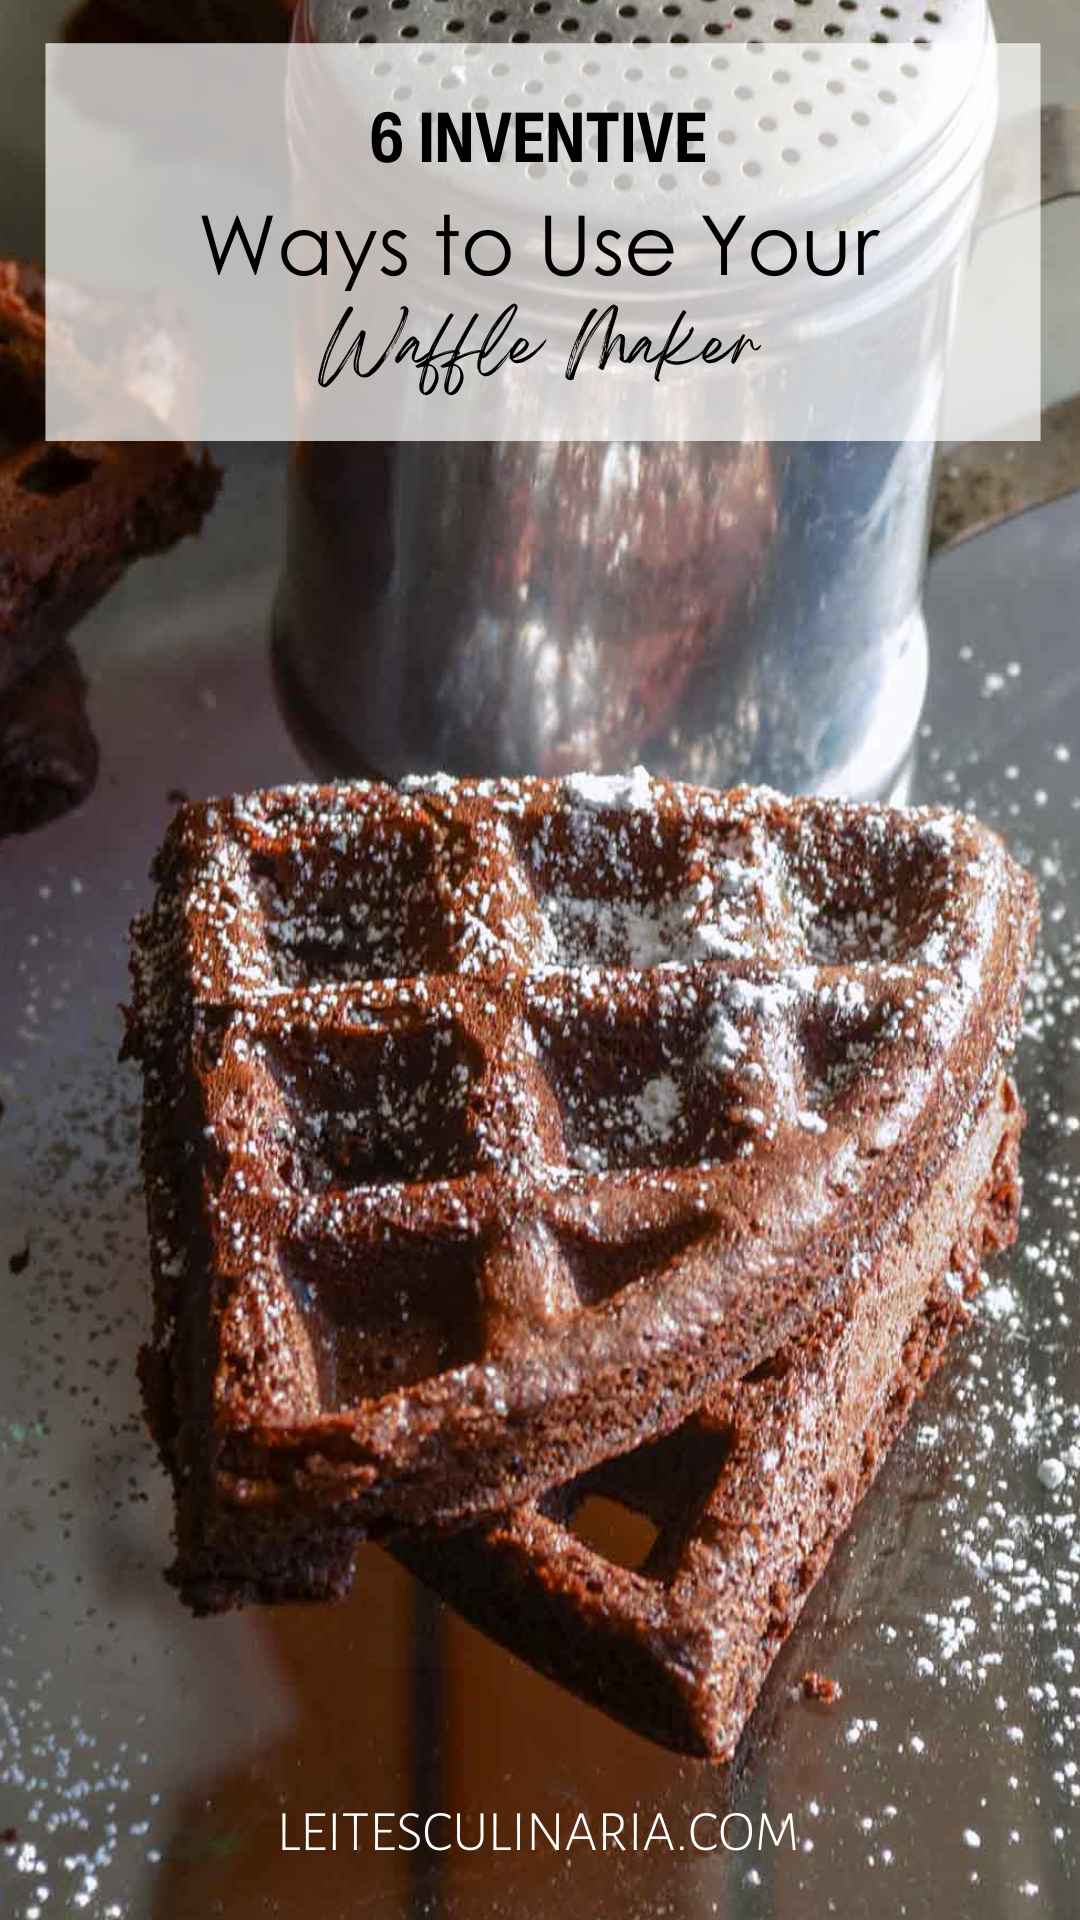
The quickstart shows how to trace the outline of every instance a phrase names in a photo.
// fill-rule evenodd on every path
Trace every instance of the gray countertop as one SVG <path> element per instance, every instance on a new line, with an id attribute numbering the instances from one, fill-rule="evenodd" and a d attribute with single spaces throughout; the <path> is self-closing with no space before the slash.
<path id="1" fill-rule="evenodd" d="M 737 1777 L 669 1757 L 582 1707 L 428 1601 L 373 1547 L 362 1555 L 355 1599 L 342 1607 L 190 1621 L 160 1577 L 168 1555 L 169 1495 L 138 1418 L 133 1358 L 146 1321 L 146 1252 L 135 1150 L 138 1076 L 117 1065 L 126 935 L 175 787 L 198 793 L 296 777 L 303 771 L 273 704 L 265 636 L 278 559 L 281 457 L 251 449 L 232 460 L 223 502 L 200 543 L 137 569 L 82 630 L 104 767 L 98 791 L 78 814 L 1 850 L 0 1283 L 0 1460 L 6 1517 L 0 1649 L 0 1827 L 18 1831 L 0 1858 L 9 1911 L 150 1917 L 293 1915 L 549 1916 L 564 1899 L 580 1911 L 636 1916 L 777 1915 L 1064 1915 L 1076 1909 L 1080 1376 L 1074 1324 L 1080 1189 L 1078 854 L 1080 679 L 1073 608 L 1080 548 L 1080 497 L 1038 510 L 938 560 L 928 597 L 935 660 L 915 796 L 973 805 L 1002 826 L 1041 878 L 1047 931 L 1021 1067 L 1030 1121 L 1023 1248 L 996 1267 L 979 1325 L 931 1391 L 858 1518 L 768 1685 Z M 280 1817 L 313 1809 L 411 1809 L 663 1812 L 677 1841 L 693 1811 L 730 1808 L 795 1823 L 797 1852 L 593 1855 L 280 1853 Z M 844 1697 L 830 1709 L 792 1700 L 791 1682 L 810 1666 L 838 1678 Z M 1048 1489 L 1038 1471 L 1047 1458 L 1066 1464 L 1064 1484 Z"/>
<path id="2" fill-rule="evenodd" d="M 1020 1067 L 1029 1109 L 1023 1245 L 995 1268 L 978 1326 L 930 1392 L 818 1590 L 766 1690 L 742 1767 L 734 1776 L 670 1757 L 580 1706 L 427 1600 L 376 1548 L 363 1553 L 355 1598 L 340 1608 L 191 1621 L 160 1578 L 169 1552 L 170 1497 L 138 1416 L 133 1359 L 147 1322 L 147 1256 L 136 1158 L 138 1076 L 117 1064 L 129 918 L 147 896 L 146 870 L 178 788 L 197 793 L 300 777 L 304 770 L 273 703 L 265 640 L 280 552 L 283 464 L 278 453 L 251 448 L 230 458 L 226 492 L 203 540 L 135 570 L 78 634 L 104 763 L 97 792 L 82 810 L 38 835 L 0 845 L 0 1487 L 0 1835 L 0 1912 L 30 1919 L 80 1912 L 96 1920 L 253 1920 L 261 1916 L 549 1920 L 556 1910 L 689 1920 L 712 1915 L 1007 1920 L 1077 1911 L 1080 1669 L 1080 1394 L 1075 1279 L 1080 1235 L 1080 660 L 1076 639 L 1080 496 L 1031 513 L 938 559 L 930 577 L 932 681 L 913 797 L 977 806 L 1034 866 L 1044 894 L 1045 936 Z M 678 1853 L 281 1854 L 281 1812 L 413 1807 L 493 1813 L 663 1812 L 678 1846 L 693 1811 L 735 1809 L 794 1821 L 798 1848 L 713 1856 Z M 4 123 L 0 197 L 9 245 L 32 252 L 40 242 L 38 108 L 29 78 Z M 1058 208 L 1048 224 L 1050 393 L 1076 387 L 1074 208 Z M 1047 37 L 1049 94 L 1080 99 L 1080 51 L 1071 0 L 997 6 L 1003 32 Z M 3 2 L 0 33 L 4 70 L 33 76 L 41 37 L 64 9 Z M 839 1679 L 844 1695 L 831 1708 L 792 1699 L 792 1682 L 810 1666 Z"/>

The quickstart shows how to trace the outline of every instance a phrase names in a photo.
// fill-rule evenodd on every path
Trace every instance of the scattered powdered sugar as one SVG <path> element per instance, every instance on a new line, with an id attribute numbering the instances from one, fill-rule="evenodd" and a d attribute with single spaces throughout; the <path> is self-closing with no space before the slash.
<path id="1" fill-rule="evenodd" d="M 133 1355 L 146 1326 L 145 1249 L 135 1166 L 135 1084 L 114 1069 L 112 1007 L 124 992 L 119 961 L 91 993 L 81 991 L 76 926 L 68 959 L 81 1009 L 71 1082 L 52 1071 L 66 1056 L 43 1014 L 57 985 L 48 956 L 35 949 L 17 1050 L 20 1081 L 56 1084 L 49 1110 L 20 1100 L 14 1149 L 20 1249 L 29 1223 L 32 1265 L 7 1279 L 5 1338 L 18 1357 L 2 1452 L 20 1517 L 8 1540 L 18 1606 L 0 1632 L 0 1787 L 19 1839 L 0 1853 L 0 1906 L 9 1883 L 19 1920 L 67 1910 L 130 1917 L 186 1894 L 189 1847 L 226 1850 L 254 1746 L 268 1805 L 296 1791 L 297 1754 L 275 1722 L 275 1664 L 257 1657 L 267 1631 L 243 1621 L 188 1624 L 159 1579 L 168 1536 L 167 1501 L 134 1404 Z M 1031 1008 L 1021 1084 L 1033 1117 L 1027 1154 L 1029 1218 L 1021 1251 L 998 1264 L 982 1312 L 865 1507 L 789 1650 L 803 1671 L 815 1633 L 824 1670 L 841 1669 L 849 1711 L 788 1711 L 774 1733 L 800 1841 L 797 1902 L 816 1912 L 868 1861 L 917 1891 L 931 1838 L 961 1855 L 964 1872 L 993 1867 L 1025 1900 L 1043 1900 L 1065 1857 L 1077 1806 L 1080 1405 L 1075 1368 L 1075 1273 L 1080 1254 L 1080 1102 L 1075 1093 L 1080 950 L 1067 926 L 1076 884 L 1065 857 L 1044 853 L 1048 952 Z M 823 981 L 797 950 L 775 979 L 718 986 L 698 1030 L 709 1068 L 733 1076 L 765 1059 L 776 1082 L 788 1069 L 767 1047 L 810 1003 L 841 1021 L 861 1019 L 869 1003 L 861 960 L 908 959 L 897 921 L 813 916 L 812 954 L 834 963 L 837 941 L 867 940 L 854 970 Z M 611 936 L 660 959 L 745 960 L 776 897 L 750 861 L 716 861 L 716 893 L 703 897 L 688 885 L 651 924 Z M 354 927 L 371 966 L 393 958 L 392 916 L 359 903 L 339 928 L 282 909 L 279 921 L 312 1023 L 342 975 L 312 978 L 302 947 L 325 932 L 317 953 L 336 967 Z M 688 1121 L 684 1064 L 660 1045 L 610 1123 L 662 1155 Z M 226 871 L 214 878 L 218 931 L 241 971 L 246 900 Z M 541 965 L 559 964 L 564 928 L 581 914 L 542 903 L 554 945 L 548 946 L 528 903 L 520 916 Z M 481 974 L 495 951 L 480 899 L 469 904 L 469 952 Z M 63 893 L 69 912 L 85 909 L 54 872 L 34 935 L 48 938 Z M 776 1903 L 773 1863 L 743 1875 L 755 1916 Z M 589 1793 L 595 1758 L 584 1719 L 581 1771 L 568 1741 L 572 1789 Z M 687 1772 L 672 1764 L 662 1789 L 668 1814 L 687 1801 Z M 932 859 L 961 840 L 932 820 L 919 829 Z M 72 1535 L 81 1557 L 78 1582 L 56 1558 Z M 304 1793 L 330 1789 L 309 1747 Z M 815 1108 L 798 1105 L 794 1123 L 814 1134 L 826 1123 Z M 453 782 L 416 782 L 416 795 L 452 800 Z M 769 1124 L 764 1092 L 745 1106 L 748 1125 Z M 330 829 L 344 857 L 354 827 L 335 813 Z M 112 938 L 130 895 L 118 887 L 110 904 Z M 732 1793 L 756 1792 L 764 1775 L 752 1766 Z M 5 1080 L 5 1137 L 11 1139 L 14 1083 Z M 91 1707 L 73 1714 L 68 1672 Z M 142 1873 L 149 1883 L 139 1905 L 125 1898 Z M 86 1044 L 90 1022 L 107 1031 L 108 1045 Z M 542 1702 L 577 1728 L 576 1708 Z M 226 1752 L 230 1726 L 242 1727 L 236 1758 Z M 296 1716 L 289 1696 L 279 1704 L 282 1728 Z M 626 833 L 648 828 L 627 806 Z M 798 1780 L 813 1778 L 816 1798 L 805 1801 Z M 256 836 L 267 826 L 257 807 L 249 815 Z M 453 1111 L 464 1082 L 446 1082 Z M 154 1885 L 165 1853 L 171 1882 Z"/>
<path id="2" fill-rule="evenodd" d="M 1002 1797 L 1013 1800 L 1016 1823 L 1009 1842 L 1036 1849 L 1057 1877 L 1080 1804 L 1080 1688 L 1076 1680 L 1080 1647 L 1080 1518 L 1075 1467 L 1080 1464 L 1080 1393 L 1073 1363 L 1075 1274 L 1080 1252 L 1080 1170 L 1072 1115 L 1061 1094 L 1072 1081 L 1073 1025 L 1080 1003 L 1080 940 L 1075 929 L 1077 879 L 1056 855 L 1043 865 L 1046 950 L 1033 979 L 1020 1066 L 1021 1087 L 1030 1116 L 1024 1156 L 1027 1201 L 1020 1244 L 1005 1263 L 996 1261 L 991 1284 L 979 1301 L 977 1322 L 915 1418 L 914 1443 L 921 1442 L 937 1497 L 924 1512 L 918 1545 L 918 1607 L 885 1607 L 877 1629 L 883 1641 L 905 1646 L 913 1685 L 927 1694 L 927 1715 L 947 1724 L 951 1701 L 985 1741 L 983 1777 L 1000 1821 Z M 985 1827 L 959 1821 L 958 1838 L 972 1853 L 984 1849 Z M 913 1734 L 908 1748 L 929 1760 L 931 1743 Z M 1039 1896 L 1038 1881 L 1013 1882 L 1025 1900 Z M 921 955 L 932 964 L 946 955 L 931 939 Z"/>
<path id="3" fill-rule="evenodd" d="M 646 768 L 637 764 L 630 774 L 597 775 L 582 773 L 567 776 L 562 784 L 572 801 L 591 811 L 609 810 L 631 812 L 647 810 L 653 805 L 652 783 Z"/>
<path id="4" fill-rule="evenodd" d="M 634 1114 L 634 1126 L 647 1139 L 658 1142 L 671 1140 L 682 1110 L 682 1096 L 677 1082 L 669 1072 L 650 1079 L 629 1102 Z"/>
<path id="5" fill-rule="evenodd" d="M 828 982 L 819 989 L 820 1004 L 827 1009 L 833 1007 L 842 1018 L 850 1019 L 862 1012 L 867 1003 L 866 983 L 855 976 L 847 976 Z"/>
<path id="6" fill-rule="evenodd" d="M 795 1003 L 796 990 L 783 979 L 760 981 L 735 977 L 726 982 L 724 990 L 728 1004 L 737 1012 L 750 1014 L 760 1018 L 778 1018 Z"/>
<path id="7" fill-rule="evenodd" d="M 920 829 L 920 837 L 936 850 L 950 853 L 954 844 L 957 826 L 957 815 L 951 811 L 926 819 Z"/>
<path id="8" fill-rule="evenodd" d="M 710 1011 L 704 1057 L 707 1065 L 724 1070 L 731 1070 L 745 1051 L 746 1042 L 742 1033 L 721 1004 L 717 1004 Z"/>
<path id="9" fill-rule="evenodd" d="M 452 798 L 457 791 L 458 783 L 454 776 L 442 771 L 438 771 L 425 775 L 418 774 L 404 776 L 398 783 L 399 791 L 407 795 L 419 796 L 429 795 L 440 798 Z"/>
<path id="10" fill-rule="evenodd" d="M 745 950 L 744 942 L 719 924 L 704 923 L 692 927 L 688 937 L 687 958 L 701 957 L 732 960 L 740 958 Z"/>
<path id="11" fill-rule="evenodd" d="M 564 893 L 547 895 L 543 905 L 538 956 L 541 965 L 570 966 L 591 961 L 642 970 L 674 961 L 686 963 L 687 948 L 696 938 L 689 926 L 689 906 L 678 900 L 653 906 L 631 900 L 607 902 Z"/>

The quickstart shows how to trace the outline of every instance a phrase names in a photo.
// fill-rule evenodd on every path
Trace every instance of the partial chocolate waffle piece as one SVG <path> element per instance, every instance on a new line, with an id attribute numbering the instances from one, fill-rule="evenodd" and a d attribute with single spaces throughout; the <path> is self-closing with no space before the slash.
<path id="1" fill-rule="evenodd" d="M 45 320 L 42 277 L 37 270 L 11 261 L 0 264 L 0 691 L 9 686 L 67 633 L 137 557 L 162 552 L 198 528 L 217 494 L 221 477 L 206 455 L 195 457 L 178 441 L 116 443 L 44 442 Z M 147 412 L 148 431 L 154 431 L 153 415 Z"/>
<path id="2" fill-rule="evenodd" d="M 33 830 L 59 817 L 86 798 L 95 784 L 100 754 L 85 707 L 86 682 L 76 656 L 68 645 L 62 644 L 0 696 L 0 837 Z"/>
<path id="3" fill-rule="evenodd" d="M 984 1255 L 1014 1240 L 1019 1210 L 1018 1146 L 1023 1117 L 1012 1083 L 1004 1079 L 971 1134 L 899 1234 L 886 1226 L 879 1252 L 843 1306 L 827 1308 L 807 1333 L 739 1382 L 712 1389 L 684 1425 L 479 1528 L 446 1538 L 402 1534 L 391 1545 L 397 1558 L 496 1640 L 633 1729 L 679 1750 L 719 1760 L 731 1760 L 773 1661 L 924 1385 L 943 1358 L 950 1336 L 967 1322 Z"/>
<path id="4" fill-rule="evenodd" d="M 653 780 L 640 769 L 628 778 L 298 787 L 182 809 L 157 862 L 157 901 L 135 928 L 130 1046 L 145 1064 L 144 1148 L 156 1302 L 155 1331 L 142 1363 L 148 1408 L 178 1491 L 178 1582 L 194 1606 L 344 1591 L 358 1538 L 421 1522 L 452 1528 L 518 1503 L 678 1425 L 718 1383 L 741 1377 L 806 1329 L 876 1254 L 886 1222 L 900 1234 L 992 1095 L 1013 1042 L 1037 911 L 1031 884 L 990 831 L 950 812 L 850 807 L 742 789 L 729 796 Z"/>

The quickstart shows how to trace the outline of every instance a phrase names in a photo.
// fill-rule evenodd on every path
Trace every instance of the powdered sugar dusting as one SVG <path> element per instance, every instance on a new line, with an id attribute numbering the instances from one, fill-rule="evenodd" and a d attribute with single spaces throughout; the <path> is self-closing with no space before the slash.
<path id="1" fill-rule="evenodd" d="M 352 1097 L 387 1137 L 411 1141 L 415 1173 L 429 1180 L 489 1166 L 527 1187 L 530 1165 L 599 1175 L 620 1168 L 722 1164 L 794 1130 L 809 1139 L 828 1134 L 827 1113 L 879 1050 L 934 1027 L 944 1043 L 978 987 L 978 929 L 994 925 L 990 911 L 967 912 L 976 944 L 956 949 L 960 875 L 985 884 L 994 856 L 956 815 L 912 814 L 903 839 L 881 809 L 839 816 L 819 807 L 778 828 L 775 796 L 759 790 L 728 800 L 696 792 L 689 807 L 640 768 L 625 776 L 574 776 L 550 790 L 529 782 L 458 782 L 440 774 L 404 781 L 395 796 L 371 787 L 284 789 L 210 807 L 180 926 L 147 936 L 186 942 L 198 994 L 237 1003 L 234 1059 L 268 1016 L 283 993 L 296 1032 L 332 1024 L 343 989 L 367 1039 L 353 1051 Z M 523 980 L 527 1011 L 513 1028 L 512 1050 L 555 1073 L 561 1123 L 527 1074 L 492 1105 L 477 1105 L 466 1049 L 436 1104 L 461 1131 L 462 1149 L 436 1148 L 420 1093 L 364 1092 L 380 1020 L 412 1008 L 422 1051 L 473 1032 L 479 1059 L 494 1046 L 506 992 L 488 996 L 486 977 Z M 327 1188 L 328 1221 L 338 1216 L 336 1167 L 376 1164 L 363 1144 L 372 1128 L 319 1113 L 301 1115 L 306 1146 L 279 1164 L 305 1168 L 310 1189 Z M 650 1060 L 639 1062 L 592 1030 L 597 1016 L 646 991 L 657 999 Z M 871 1152 L 901 1137 L 905 1108 L 866 1118 Z M 712 1075 L 714 1121 L 702 1124 L 700 1093 L 688 1107 L 684 1088 L 695 1067 Z M 383 1156 L 384 1180 L 349 1178 L 351 1216 L 393 1176 L 394 1156 Z M 565 1047 L 586 1048 L 583 1075 L 550 1065 Z M 681 1096 L 661 1115 L 648 1089 L 671 1083 Z M 391 1085 L 402 1042 L 391 1037 L 383 1045 Z M 808 1022 L 816 1027 L 812 1072 L 804 1040 Z"/>
<path id="2" fill-rule="evenodd" d="M 8 1715 L 0 1733 L 0 1782 L 18 1842 L 0 1850 L 0 1882 L 20 1917 L 29 1908 L 135 1916 L 226 1871 L 237 1811 L 259 1820 L 293 1796 L 300 1776 L 315 1805 L 333 1805 L 335 1772 L 318 1739 L 298 1748 L 294 1683 L 282 1689 L 277 1626 L 245 1620 L 188 1625 L 159 1579 L 169 1521 L 131 1386 L 135 1346 L 145 1330 L 145 1252 L 134 1171 L 135 1084 L 113 1070 L 115 1004 L 124 994 L 116 932 L 142 887 L 82 845 L 78 865 L 109 904 L 89 986 L 83 961 L 89 909 L 35 851 L 26 932 L 16 936 L 19 982 L 2 1124 L 15 1166 L 3 1217 L 6 1344 L 13 1363 L 4 1463 L 22 1521 L 8 1538 L 18 1604 L 0 1632 Z M 996 1270 L 992 1315 L 927 1407 L 919 1445 L 889 1467 L 863 1517 L 857 1578 L 844 1555 L 791 1656 L 805 1669 L 816 1630 L 818 1664 L 844 1679 L 841 1708 L 784 1708 L 769 1776 L 753 1763 L 731 1791 L 749 1807 L 765 1781 L 774 1818 L 792 1809 L 801 1844 L 794 1867 L 781 1857 L 745 1893 L 756 1914 L 778 1900 L 777 1873 L 814 1910 L 867 1858 L 910 1885 L 925 1855 L 928 1819 L 946 1805 L 947 1835 L 966 1868 L 983 1866 L 999 1831 L 1008 1882 L 1038 1906 L 1055 1877 L 1075 1799 L 1075 1388 L 1070 1382 L 1076 1233 L 1075 1106 L 1064 1069 L 1053 1082 L 1037 1069 L 1025 1089 L 1036 1116 L 1029 1176 L 1034 1257 Z M 861 1023 L 885 998 L 899 1021 L 925 1021 L 967 993 L 947 941 L 937 943 L 945 992 L 908 1007 L 921 959 L 890 943 L 899 972 L 883 979 L 875 929 L 863 956 L 836 958 L 864 927 L 843 907 L 815 914 L 809 885 L 750 845 L 754 808 L 744 844 L 715 858 L 715 886 L 703 895 L 691 853 L 670 892 L 655 971 L 656 1036 L 611 1118 L 627 1128 L 597 1159 L 604 1168 L 655 1155 L 637 1174 L 662 1195 L 673 1152 L 685 1166 L 689 1101 L 670 1094 L 705 1075 L 710 1113 L 740 1101 L 757 1154 L 781 1106 L 811 1152 L 819 1134 L 799 1117 L 819 1112 L 777 1063 L 772 1041 L 804 1016 L 836 1021 L 844 1058 L 871 1043 Z M 537 1003 L 548 990 L 554 1034 L 586 1015 L 601 1051 L 618 1050 L 605 965 L 586 958 L 567 983 L 541 929 L 550 847 L 521 863 L 524 886 L 498 902 L 499 928 L 478 894 L 439 951 L 455 982 L 447 999 L 426 947 L 429 869 L 406 873 L 400 860 L 411 827 L 377 854 L 374 891 L 345 893 L 341 916 L 284 896 L 240 858 L 209 867 L 199 907 L 217 942 L 200 982 L 210 1005 L 222 979 L 244 999 L 237 1035 L 265 1073 L 263 1020 L 288 1015 L 315 1038 L 344 989 L 379 1051 L 387 999 L 415 1012 L 425 1032 L 470 1006 L 474 988 L 497 1007 L 501 966 L 528 956 Z M 558 1752 L 566 1793 L 598 1792 L 592 1718 L 556 1705 L 538 1682 L 515 1697 L 515 1713 Z M 339 1675 L 355 1657 L 357 1620 L 372 1654 L 392 1611 L 374 1554 L 358 1610 L 287 1624 L 279 1647 L 325 1645 Z M 1079 964 L 1052 921 L 1054 947 L 1035 1003 L 1029 1057 L 1068 1064 Z M 356 810 L 301 797 L 297 840 L 325 830 L 341 887 L 363 824 Z M 701 1769 L 660 1760 L 655 1794 L 677 1833 L 701 1803 Z M 1014 1807 L 1015 1846 L 985 1779 L 955 1766 L 949 1731 L 962 1713 L 982 1723 L 971 1739 Z M 621 872 L 635 913 L 651 814 L 622 810 Z M 370 1190 L 331 1185 L 310 1206 L 346 1237 Z M 315 1115 L 313 1153 L 348 1163 L 355 1113 Z M 434 1157 L 436 1113 L 409 1082 L 408 1125 Z M 461 1180 L 434 1180 L 465 1241 L 475 1225 Z M 454 798 L 450 781 L 403 797 L 425 823 Z M 279 833 L 260 804 L 241 813 L 256 852 Z M 518 856 L 527 826 L 517 801 L 493 789 Z M 543 1101 L 523 1034 L 520 1097 L 527 1114 Z M 639 1856 L 612 1885 L 632 1915 L 641 1890 Z M 408 1804 L 390 1749 L 381 1758 L 389 1804 Z M 415 918 L 405 931 L 384 904 L 404 882 Z M 233 763 L 237 716 L 222 707 L 222 766 Z M 70 1533 L 77 1540 L 79 1584 L 54 1564 Z M 78 1000 L 77 1028 L 66 1029 L 50 1003 L 63 992 Z M 446 1624 L 447 1659 L 469 1676 L 464 1640 Z M 574 805 L 582 846 L 605 813 Z M 480 1152 L 507 1151 L 497 1113 Z M 1047 1487 L 1038 1470 L 1048 1460 L 1065 1467 L 1066 1480 Z M 318 1715 L 321 1682 L 304 1677 L 301 1696 Z M 1068 898 L 1061 878 L 1047 880 L 1050 914 Z M 71 1668 L 90 1710 L 73 1717 Z M 1036 1809 L 1044 1748 L 1052 1792 Z M 455 1040 L 432 1057 L 456 1073 Z M 30 1267 L 6 1272 L 31 1236 Z M 57 1104 L 31 1117 L 46 1083 Z M 264 915 L 278 942 L 260 953 Z M 962 1844 L 965 1827 L 981 1835 L 981 1853 Z M 606 1177 L 566 1165 L 568 1181 Z M 107 1038 L 86 1046 L 90 1023 Z"/>
<path id="3" fill-rule="evenodd" d="M 563 784 L 572 804 L 578 804 L 592 811 L 611 810 L 631 812 L 649 809 L 653 805 L 652 786 L 649 774 L 643 766 L 638 765 L 627 775 L 596 775 L 581 773 L 567 776 Z"/>
<path id="4" fill-rule="evenodd" d="M 663 1141 L 670 1139 L 681 1110 L 682 1098 L 678 1084 L 670 1073 L 658 1075 L 647 1082 L 632 1100 L 637 1122 L 644 1134 L 653 1139 Z"/>

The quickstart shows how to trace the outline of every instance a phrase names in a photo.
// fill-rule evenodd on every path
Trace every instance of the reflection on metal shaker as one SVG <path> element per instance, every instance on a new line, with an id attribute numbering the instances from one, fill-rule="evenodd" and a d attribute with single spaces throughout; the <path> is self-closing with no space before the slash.
<path id="1" fill-rule="evenodd" d="M 754 778 L 813 790 L 885 791 L 906 755 L 922 696 L 927 656 L 920 607 L 931 445 L 502 444 L 498 445 L 302 445 L 294 451 L 286 570 L 279 605 L 277 657 L 287 712 L 319 768 L 396 777 L 421 767 L 492 775 L 618 769 L 640 759 L 657 771 L 719 784 Z"/>

